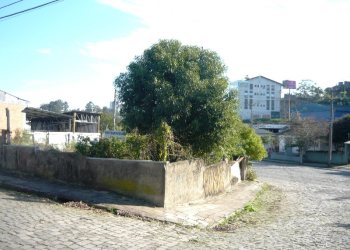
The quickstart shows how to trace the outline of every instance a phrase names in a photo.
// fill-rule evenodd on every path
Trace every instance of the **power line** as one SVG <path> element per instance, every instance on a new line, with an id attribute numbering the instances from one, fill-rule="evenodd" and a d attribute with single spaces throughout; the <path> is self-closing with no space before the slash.
<path id="1" fill-rule="evenodd" d="M 60 1 L 63 1 L 61 0 L 53 0 L 55 1 L 48 2 L 34 7 L 30 8 L 14 13 L 4 16 L 0 17 L 0 20 L 3 19 L 13 16 L 23 13 L 39 8 L 43 7 L 50 4 Z"/>
<path id="2" fill-rule="evenodd" d="M 24 0 L 19 0 L 10 4 L 8 4 L 4 6 L 0 7 L 0 9 L 2 9 L 10 6 L 23 1 Z"/>

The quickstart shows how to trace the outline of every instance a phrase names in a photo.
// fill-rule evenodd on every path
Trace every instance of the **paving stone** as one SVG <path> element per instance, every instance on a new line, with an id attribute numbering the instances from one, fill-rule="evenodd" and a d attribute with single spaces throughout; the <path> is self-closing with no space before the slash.
<path id="1" fill-rule="evenodd" d="M 47 199 L 4 189 L 0 189 L 0 249 L 55 249 L 61 247 L 65 249 L 193 249 L 350 249 L 350 170 L 344 169 L 327 169 L 311 167 L 263 163 L 253 164 L 260 179 L 281 188 L 286 197 L 283 203 L 282 210 L 275 219 L 258 225 L 239 228 L 232 233 L 225 233 L 180 226 L 113 215 L 109 213 L 96 212 L 63 206 Z"/>

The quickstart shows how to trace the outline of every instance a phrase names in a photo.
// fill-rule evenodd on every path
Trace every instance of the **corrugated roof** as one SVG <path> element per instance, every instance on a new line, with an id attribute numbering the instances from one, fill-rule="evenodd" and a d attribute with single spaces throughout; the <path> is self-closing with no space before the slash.
<path id="1" fill-rule="evenodd" d="M 26 116 L 27 120 L 38 119 L 70 119 L 73 117 L 70 115 L 64 114 L 48 111 L 43 110 L 35 108 L 30 107 L 26 107 L 22 112 L 26 113 Z"/>
<path id="2" fill-rule="evenodd" d="M 82 114 L 98 115 L 99 117 L 101 114 L 102 113 L 91 112 L 76 110 L 70 110 L 72 111 L 65 112 L 62 114 L 73 115 L 73 113 Z"/>

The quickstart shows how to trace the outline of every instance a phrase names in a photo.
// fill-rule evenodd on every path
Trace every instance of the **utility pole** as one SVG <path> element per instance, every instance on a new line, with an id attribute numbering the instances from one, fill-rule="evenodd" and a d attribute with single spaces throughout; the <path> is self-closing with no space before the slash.
<path id="1" fill-rule="evenodd" d="M 113 129 L 115 132 L 116 128 L 116 116 L 117 106 L 116 108 L 117 104 L 117 90 L 115 85 L 114 87 L 114 91 L 115 89 L 114 96 L 114 105 L 113 120 Z"/>
<path id="2" fill-rule="evenodd" d="M 291 98 L 290 87 L 289 90 L 289 95 L 288 104 L 289 102 L 288 109 L 288 121 L 290 121 L 291 116 L 290 118 L 291 108 Z"/>
<path id="3" fill-rule="evenodd" d="M 334 111 L 333 98 L 333 89 L 332 87 L 331 98 L 330 116 L 330 122 L 329 129 L 330 127 L 329 136 L 329 140 L 328 157 L 328 165 L 330 168 L 331 164 L 332 156 L 332 152 L 333 130 Z"/>

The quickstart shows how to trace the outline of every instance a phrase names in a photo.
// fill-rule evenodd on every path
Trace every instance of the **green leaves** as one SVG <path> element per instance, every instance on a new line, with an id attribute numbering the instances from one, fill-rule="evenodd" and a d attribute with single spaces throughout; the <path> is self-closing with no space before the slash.
<path id="1" fill-rule="evenodd" d="M 242 139 L 235 126 L 239 120 L 237 113 L 237 92 L 227 92 L 228 80 L 225 74 L 226 68 L 217 53 L 195 46 L 185 46 L 176 40 L 162 40 L 146 50 L 129 65 L 127 73 L 122 73 L 115 81 L 116 86 L 119 90 L 119 97 L 123 104 L 121 111 L 124 125 L 129 131 L 136 129 L 143 134 L 149 133 L 153 134 L 156 129 L 161 127 L 162 122 L 166 122 L 172 129 L 175 139 L 182 145 L 193 150 L 195 157 L 211 156 L 214 160 L 224 157 L 231 158 L 234 152 L 245 151 L 237 148 L 238 138 Z"/>
<path id="2" fill-rule="evenodd" d="M 60 100 L 52 101 L 48 104 L 44 104 L 40 105 L 40 109 L 53 112 L 60 113 L 67 112 L 69 107 L 68 103 L 59 99 Z"/>
<path id="3" fill-rule="evenodd" d="M 350 115 L 346 115 L 339 119 L 338 119 L 334 122 L 333 129 L 333 140 L 335 143 L 342 144 L 346 141 L 349 141 L 350 135 Z"/>

